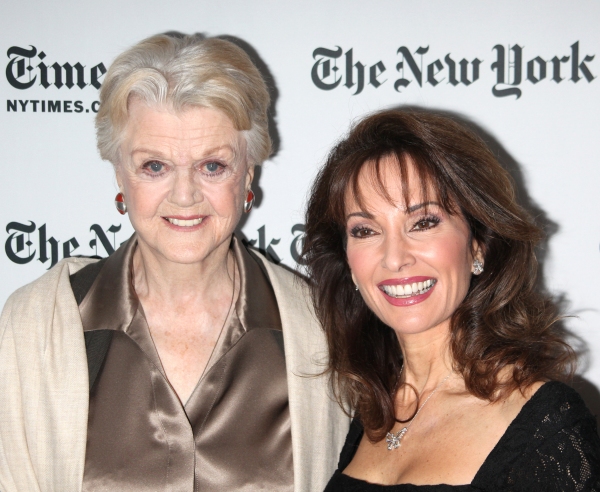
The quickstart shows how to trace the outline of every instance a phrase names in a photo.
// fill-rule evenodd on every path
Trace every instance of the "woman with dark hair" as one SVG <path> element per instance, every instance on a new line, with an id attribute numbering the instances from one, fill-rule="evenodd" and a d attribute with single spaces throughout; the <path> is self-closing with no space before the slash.
<path id="1" fill-rule="evenodd" d="M 481 139 L 452 119 L 427 113 L 389 110 L 365 118 L 332 150 L 313 187 L 307 212 L 304 254 L 310 276 L 314 307 L 328 339 L 330 359 L 328 368 L 339 403 L 355 416 L 337 470 L 326 490 L 412 490 L 417 487 L 434 490 L 600 490 L 600 445 L 595 422 L 577 393 L 560 381 L 573 373 L 575 354 L 562 337 L 555 304 L 536 289 L 537 266 L 533 248 L 543 235 L 526 212 L 516 203 L 511 179 Z"/>

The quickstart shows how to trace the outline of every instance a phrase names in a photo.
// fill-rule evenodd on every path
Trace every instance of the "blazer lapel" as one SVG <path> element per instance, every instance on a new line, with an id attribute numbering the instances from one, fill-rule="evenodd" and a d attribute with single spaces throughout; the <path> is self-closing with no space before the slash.
<path id="1" fill-rule="evenodd" d="M 325 337 L 314 315 L 307 287 L 302 279 L 288 271 L 272 264 L 260 256 L 271 280 L 281 315 L 286 361 L 292 435 L 295 492 L 309 492 L 323 490 L 337 466 L 339 455 L 349 428 L 350 420 L 342 411 L 331 395 L 327 376 L 321 375 L 326 368 L 327 352 Z"/>

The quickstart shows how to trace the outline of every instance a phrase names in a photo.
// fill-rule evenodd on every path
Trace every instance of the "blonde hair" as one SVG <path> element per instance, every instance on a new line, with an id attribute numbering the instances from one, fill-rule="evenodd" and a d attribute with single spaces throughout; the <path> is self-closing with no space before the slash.
<path id="1" fill-rule="evenodd" d="M 138 98 L 148 104 L 170 106 L 177 112 L 192 107 L 207 107 L 221 111 L 231 119 L 235 128 L 243 133 L 247 144 L 247 156 L 249 165 L 260 165 L 271 153 L 271 140 L 269 136 L 267 111 L 270 100 L 266 85 L 260 73 L 247 54 L 240 48 L 231 42 L 215 38 L 205 38 L 200 35 L 173 36 L 169 35 L 156 35 L 142 41 L 118 56 L 109 69 L 100 91 L 100 107 L 96 117 L 97 144 L 101 157 L 116 165 L 120 159 L 119 151 L 128 117 L 128 104 L 133 97 Z"/>

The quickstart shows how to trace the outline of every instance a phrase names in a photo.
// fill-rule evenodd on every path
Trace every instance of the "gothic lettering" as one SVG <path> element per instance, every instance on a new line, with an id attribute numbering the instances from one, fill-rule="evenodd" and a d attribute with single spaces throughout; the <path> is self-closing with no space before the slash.
<path id="1" fill-rule="evenodd" d="M 71 257 L 71 253 L 80 246 L 78 242 L 75 238 L 71 238 L 71 239 L 63 243 L 63 258 L 66 258 Z"/>
<path id="2" fill-rule="evenodd" d="M 497 97 L 504 97 L 514 95 L 518 100 L 523 92 L 517 87 L 501 88 L 497 86 L 504 85 L 509 85 L 518 86 L 521 82 L 522 49 L 519 45 L 515 45 L 509 48 L 512 53 L 512 57 L 509 62 L 506 59 L 506 51 L 503 45 L 497 45 L 492 49 L 496 50 L 497 60 L 491 66 L 492 70 L 496 70 L 496 77 L 497 81 L 492 90 L 493 95 Z M 507 73 L 512 73 L 513 77 L 512 82 L 508 82 Z"/>
<path id="3" fill-rule="evenodd" d="M 7 239 L 5 243 L 5 251 L 9 259 L 15 263 L 20 264 L 25 264 L 31 262 L 35 255 L 35 249 L 32 253 L 31 248 L 32 243 L 30 240 L 30 234 L 35 231 L 37 225 L 33 222 L 31 220 L 29 225 L 24 224 L 17 222 L 11 222 L 7 225 L 6 230 L 7 233 L 14 231 Z M 28 248 L 27 255 L 24 256 L 18 255 L 24 251 L 26 244 Z M 27 241 L 25 241 L 24 234 L 27 234 Z"/>
<path id="4" fill-rule="evenodd" d="M 364 87 L 364 72 L 365 66 L 360 62 L 353 63 L 353 49 L 349 49 L 345 54 L 346 74 L 346 81 L 344 85 L 348 88 L 352 88 L 355 84 L 354 79 L 354 69 L 356 69 L 357 88 L 356 89 L 355 95 L 361 93 Z"/>
<path id="5" fill-rule="evenodd" d="M 280 258 L 275 251 L 273 247 L 279 244 L 281 240 L 279 239 L 272 239 L 267 246 L 266 239 L 266 226 L 264 225 L 257 230 L 258 234 L 258 242 L 256 239 L 248 240 L 248 243 L 253 246 L 256 246 L 258 250 L 262 252 L 268 258 L 277 264 L 281 262 Z"/>
<path id="6" fill-rule="evenodd" d="M 379 81 L 378 78 L 386 69 L 384 63 L 380 61 L 370 67 L 370 74 L 369 83 L 377 89 L 380 85 L 386 81 Z"/>
<path id="7" fill-rule="evenodd" d="M 38 260 L 43 263 L 45 263 L 50 259 L 51 261 L 49 269 L 58 262 L 58 242 L 53 236 L 47 239 L 46 230 L 46 223 L 38 229 L 39 237 L 39 251 L 40 251 Z M 50 244 L 50 257 L 47 256 L 48 251 L 46 242 Z"/>
<path id="8" fill-rule="evenodd" d="M 560 56 L 546 57 L 533 53 L 525 53 L 525 48 L 518 44 L 507 45 L 497 44 L 491 49 L 496 55 L 489 68 L 495 76 L 495 81 L 492 87 L 492 95 L 500 98 L 512 96 L 519 100 L 523 92 L 522 84 L 525 80 L 534 85 L 550 79 L 558 84 L 568 76 L 566 72 L 570 69 L 570 80 L 576 83 L 583 79 L 589 83 L 596 79 L 592 63 L 595 59 L 595 55 L 581 55 L 579 40 L 570 46 L 570 56 Z M 415 49 L 408 46 L 401 46 L 396 52 L 400 59 L 395 66 L 400 75 L 393 85 L 395 91 L 401 92 L 415 82 L 418 88 L 439 87 L 444 82 L 453 86 L 470 86 L 482 77 L 483 60 L 477 57 L 471 59 L 463 58 L 458 61 L 449 53 L 438 59 L 426 59 L 430 52 L 430 46 L 421 46 Z M 353 47 L 345 51 L 338 45 L 335 50 L 318 48 L 312 53 L 316 61 L 312 68 L 312 79 L 316 87 L 323 90 L 331 91 L 342 85 L 353 91 L 353 95 L 358 95 L 364 92 L 367 85 L 378 90 L 387 81 L 380 76 L 387 70 L 383 61 L 368 65 L 356 59 L 356 52 Z M 342 54 L 344 67 L 338 67 L 338 60 L 342 61 Z"/>
<path id="9" fill-rule="evenodd" d="M 103 63 L 101 63 L 91 68 L 91 80 L 90 84 L 97 89 L 100 89 L 101 85 L 100 79 L 107 71 Z"/>
<path id="10" fill-rule="evenodd" d="M 527 62 L 527 79 L 531 82 L 535 84 L 546 78 L 546 61 L 539 56 Z"/>
<path id="11" fill-rule="evenodd" d="M 5 72 L 7 80 L 12 87 L 22 90 L 29 89 L 39 80 L 39 85 L 46 89 L 53 85 L 59 89 L 63 87 L 71 89 L 77 86 L 81 90 L 90 85 L 98 90 L 101 86 L 101 79 L 107 70 L 102 62 L 94 66 L 89 71 L 89 85 L 86 81 L 85 67 L 81 62 L 71 63 L 67 62 L 62 64 L 58 62 L 46 63 L 47 54 L 43 51 L 38 51 L 36 47 L 32 46 L 28 49 L 16 46 L 12 46 L 7 52 L 9 59 Z M 38 64 L 34 65 L 37 60 Z"/>
<path id="12" fill-rule="evenodd" d="M 304 264 L 301 254 L 302 253 L 303 243 L 305 228 L 305 224 L 295 224 L 291 229 L 291 233 L 295 235 L 290 247 L 290 252 L 293 259 L 296 263 L 300 264 Z"/>
<path id="13" fill-rule="evenodd" d="M 440 60 L 435 60 L 434 62 L 428 65 L 428 69 L 427 74 L 428 72 L 427 80 L 431 85 L 435 87 L 441 80 L 436 80 L 436 75 L 444 69 L 444 67 Z"/>
<path id="14" fill-rule="evenodd" d="M 450 54 L 447 54 L 444 60 L 448 66 L 449 73 L 448 78 L 449 83 L 450 83 L 455 86 L 456 86 L 460 83 L 459 82 L 456 78 L 456 64 L 454 60 L 452 59 Z"/>
<path id="15" fill-rule="evenodd" d="M 418 66 L 412 55 L 407 47 L 403 46 L 397 50 L 397 53 L 402 54 L 403 60 L 396 65 L 396 69 L 401 73 L 401 78 L 395 82 L 394 87 L 399 93 L 401 88 L 405 88 L 412 82 L 404 77 L 405 72 L 404 65 L 406 62 L 418 84 L 422 87 L 422 55 L 426 54 L 429 50 L 429 47 L 419 47 L 415 52 L 416 54 L 421 56 L 421 67 Z"/>
<path id="16" fill-rule="evenodd" d="M 6 69 L 6 78 L 10 85 L 17 89 L 24 90 L 32 87 L 36 80 L 36 76 L 31 77 L 31 73 L 32 69 L 30 61 L 37 53 L 37 49 L 32 45 L 30 50 L 14 46 L 8 49 L 7 54 L 9 58 L 14 55 L 14 58 L 11 58 Z M 18 80 L 26 75 L 26 71 L 30 78 L 26 81 Z M 25 59 L 29 60 L 27 68 L 25 66 Z"/>
<path id="17" fill-rule="evenodd" d="M 98 255 L 98 240 L 108 255 L 112 254 L 116 249 L 116 245 L 114 239 L 113 240 L 113 244 L 111 244 L 106 234 L 100 225 L 94 224 L 90 227 L 90 231 L 92 231 L 96 234 L 96 238 L 91 240 L 89 244 L 91 248 L 95 248 L 95 255 L 99 256 Z M 111 226 L 107 231 L 113 234 L 113 238 L 116 232 L 120 231 L 121 227 L 120 225 L 118 226 Z"/>
<path id="18" fill-rule="evenodd" d="M 72 257 L 74 251 L 80 247 L 79 241 L 74 237 L 62 242 L 62 248 L 59 248 L 60 241 L 49 235 L 46 224 L 42 224 L 37 230 L 38 234 L 33 234 L 36 230 L 36 224 L 31 220 L 29 224 L 13 221 L 7 225 L 6 230 L 9 235 L 5 243 L 5 252 L 9 260 L 17 264 L 26 264 L 31 262 L 37 254 L 39 263 L 48 264 L 48 269 L 54 266 L 61 258 L 58 254 L 62 252 L 62 258 Z M 90 247 L 95 248 L 94 255 L 98 257 L 97 241 L 103 247 L 107 255 L 112 253 L 116 248 L 116 235 L 121 229 L 121 225 L 113 225 L 104 231 L 98 224 L 94 224 L 89 230 L 95 233 L 95 239 L 90 240 Z M 106 234 L 113 234 L 112 244 Z M 37 245 L 32 241 L 36 241 L 37 235 Z"/>
<path id="19" fill-rule="evenodd" d="M 591 73 L 585 62 L 590 62 L 594 60 L 595 55 L 586 55 L 581 63 L 579 63 L 579 42 L 577 41 L 571 46 L 572 54 L 571 58 L 572 66 L 572 73 L 571 80 L 576 83 L 581 79 L 579 72 L 581 72 L 587 81 L 590 82 L 596 77 Z"/>
<path id="20" fill-rule="evenodd" d="M 552 78 L 556 83 L 560 83 L 563 79 L 561 76 L 561 64 L 569 61 L 570 57 L 566 56 L 559 58 L 556 56 L 551 59 L 553 67 L 553 74 Z"/>
<path id="21" fill-rule="evenodd" d="M 331 90 L 337 87 L 341 82 L 341 77 L 337 78 L 336 77 L 338 71 L 337 60 L 342 54 L 342 48 L 338 46 L 336 51 L 323 48 L 318 48 L 313 51 L 313 58 L 322 57 L 317 59 L 312 69 L 311 74 L 312 81 L 319 89 L 326 90 Z M 332 76 L 334 81 L 328 82 L 324 81 Z M 331 60 L 334 60 L 334 67 L 331 66 Z"/>
<path id="22" fill-rule="evenodd" d="M 472 70 L 472 78 L 473 79 L 469 80 L 468 73 L 468 69 L 469 63 L 466 59 L 462 59 L 459 63 L 461 68 L 461 83 L 467 86 L 479 79 L 479 67 L 482 62 L 476 58 L 471 62 Z"/>

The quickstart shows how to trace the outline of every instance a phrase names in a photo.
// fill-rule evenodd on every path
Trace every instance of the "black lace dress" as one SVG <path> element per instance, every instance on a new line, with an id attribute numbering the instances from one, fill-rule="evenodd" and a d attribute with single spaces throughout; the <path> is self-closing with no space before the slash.
<path id="1" fill-rule="evenodd" d="M 550 382 L 543 385 L 525 405 L 488 456 L 471 483 L 467 485 L 420 485 L 405 484 L 384 486 L 370 483 L 350 477 L 341 473 L 352 460 L 363 434 L 363 427 L 357 419 L 353 421 L 340 457 L 339 467 L 326 487 L 325 492 L 349 492 L 353 491 L 376 492 L 414 492 L 511 491 L 600 491 L 600 439 L 597 432 L 596 422 L 577 393 L 569 387 L 559 382 Z"/>

